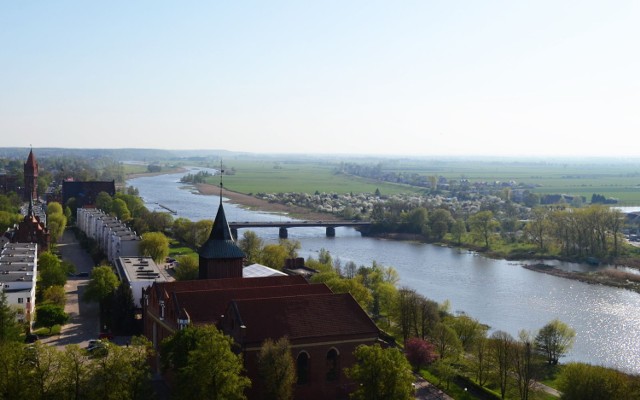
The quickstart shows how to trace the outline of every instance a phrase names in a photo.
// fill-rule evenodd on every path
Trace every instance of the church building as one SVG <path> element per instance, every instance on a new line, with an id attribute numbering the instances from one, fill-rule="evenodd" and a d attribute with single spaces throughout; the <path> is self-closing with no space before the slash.
<path id="1" fill-rule="evenodd" d="M 344 370 L 355 363 L 353 353 L 359 344 L 372 345 L 379 340 L 380 330 L 350 294 L 335 294 L 325 284 L 312 284 L 300 275 L 245 278 L 243 274 L 244 254 L 234 241 L 221 202 L 209 237 L 199 250 L 199 280 L 190 281 L 156 282 L 144 289 L 142 296 L 144 334 L 157 350 L 161 341 L 186 326 L 212 324 L 235 340 L 235 351 L 242 353 L 247 375 L 253 384 L 246 394 L 249 399 L 262 399 L 262 384 L 258 373 L 257 356 L 261 346 L 268 339 L 277 340 L 286 336 L 291 344 L 291 352 L 295 362 L 297 381 L 294 388 L 294 399 L 346 399 L 353 390 L 353 383 L 344 375 Z"/>

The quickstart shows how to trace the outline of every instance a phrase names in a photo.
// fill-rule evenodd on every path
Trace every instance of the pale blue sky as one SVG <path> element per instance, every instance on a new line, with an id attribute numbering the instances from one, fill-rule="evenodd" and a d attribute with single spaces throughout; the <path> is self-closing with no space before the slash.
<path id="1" fill-rule="evenodd" d="M 256 152 L 401 154 L 412 155 L 507 155 L 640 156 L 636 139 L 640 130 L 640 2 L 633 1 L 297 1 L 215 2 L 121 1 L 97 2 L 74 1 L 0 2 L 0 146 L 69 147 L 130 147 L 176 149 L 221 149 Z"/>

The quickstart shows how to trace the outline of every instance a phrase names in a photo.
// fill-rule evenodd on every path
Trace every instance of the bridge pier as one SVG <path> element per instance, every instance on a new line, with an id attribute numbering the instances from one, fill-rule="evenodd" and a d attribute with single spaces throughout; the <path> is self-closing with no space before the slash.
<path id="1" fill-rule="evenodd" d="M 335 227 L 329 226 L 330 227 L 326 227 L 326 236 L 329 237 L 335 237 Z"/>
<path id="2" fill-rule="evenodd" d="M 287 228 L 284 227 L 280 227 L 279 230 L 279 238 L 282 239 L 287 239 L 288 237 L 288 233 Z"/>
<path id="3" fill-rule="evenodd" d="M 237 241 L 238 237 L 238 230 L 235 228 L 230 228 L 231 233 L 233 240 Z"/>

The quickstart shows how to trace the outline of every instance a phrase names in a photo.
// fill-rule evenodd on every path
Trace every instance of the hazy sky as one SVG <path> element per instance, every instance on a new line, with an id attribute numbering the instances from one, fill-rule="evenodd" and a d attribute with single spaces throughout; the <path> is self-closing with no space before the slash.
<path id="1" fill-rule="evenodd" d="M 201 1 L 4 1 L 0 5 L 0 146 L 207 149 L 288 153 L 353 153 L 430 155 L 600 155 L 640 156 L 637 138 L 640 131 L 640 1 L 449 1 Z"/>

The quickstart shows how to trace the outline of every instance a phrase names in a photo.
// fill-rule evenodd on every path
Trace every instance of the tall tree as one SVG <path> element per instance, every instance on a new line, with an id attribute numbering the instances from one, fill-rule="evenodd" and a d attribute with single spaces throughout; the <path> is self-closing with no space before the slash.
<path id="1" fill-rule="evenodd" d="M 266 340 L 261 347 L 258 356 L 258 367 L 259 371 L 261 392 L 264 400 L 290 400 L 293 396 L 293 388 L 296 381 L 296 369 L 294 360 L 291 354 L 290 344 L 287 338 L 283 337 L 274 342 L 270 339 Z"/>
<path id="2" fill-rule="evenodd" d="M 564 356 L 572 348 L 575 338 L 575 331 L 566 324 L 556 318 L 543 327 L 536 336 L 535 341 L 536 350 L 544 356 L 548 364 L 553 365 L 557 365 L 560 358 Z"/>
<path id="3" fill-rule="evenodd" d="M 179 398 L 188 399 L 223 399 L 236 400 L 245 399 L 244 390 L 250 386 L 250 380 L 242 374 L 243 367 L 241 356 L 234 353 L 231 348 L 233 340 L 221 332 L 214 326 L 188 326 L 162 342 L 163 365 L 167 368 L 171 368 L 176 374 L 176 394 Z"/>
<path id="4" fill-rule="evenodd" d="M 253 231 L 245 231 L 242 238 L 239 241 L 239 246 L 243 251 L 246 255 L 247 263 L 252 264 L 260 262 L 260 258 L 263 246 L 263 240 Z"/>
<path id="5" fill-rule="evenodd" d="M 143 235 L 139 245 L 139 248 L 142 255 L 151 257 L 156 263 L 160 263 L 166 258 L 169 253 L 169 242 L 167 237 L 162 232 L 148 232 Z"/>
<path id="6" fill-rule="evenodd" d="M 439 358 L 434 345 L 425 340 L 418 338 L 409 338 L 405 344 L 405 351 L 407 359 L 413 367 L 415 371 L 418 371 L 421 367 L 429 365 Z"/>
<path id="7" fill-rule="evenodd" d="M 113 330 L 118 334 L 127 335 L 134 333 L 135 325 L 135 311 L 136 307 L 131 287 L 127 284 L 121 282 L 116 289 L 114 294 L 111 298 L 111 317 Z"/>
<path id="8" fill-rule="evenodd" d="M 522 330 L 519 334 L 519 341 L 514 343 L 512 356 L 513 372 L 516 382 L 521 400 L 528 400 L 531 390 L 535 384 L 536 372 L 536 366 L 533 339 L 529 333 Z"/>
<path id="9" fill-rule="evenodd" d="M 496 380 L 500 389 L 501 397 L 503 399 L 505 398 L 509 377 L 514 339 L 510 334 L 502 331 L 496 331 L 491 335 L 490 348 L 490 353 L 495 369 Z"/>
<path id="10" fill-rule="evenodd" d="M 354 366 L 345 370 L 346 375 L 358 384 L 356 391 L 352 394 L 352 398 L 358 400 L 408 400 L 414 398 L 412 384 L 414 379 L 411 370 L 411 366 L 402 353 L 396 348 L 383 349 L 380 345 L 376 344 L 372 346 L 359 345 L 354 353 L 356 360 Z"/>
<path id="11" fill-rule="evenodd" d="M 490 246 L 490 240 L 499 224 L 494 218 L 492 211 L 481 211 L 469 217 L 469 221 L 471 232 L 477 240 L 484 242 L 484 246 L 488 249 Z"/>
<path id="12" fill-rule="evenodd" d="M 19 323 L 16 318 L 16 312 L 8 303 L 6 295 L 4 291 L 0 291 L 0 344 L 10 341 L 15 341 L 19 340 L 19 337 L 22 330 Z"/>

